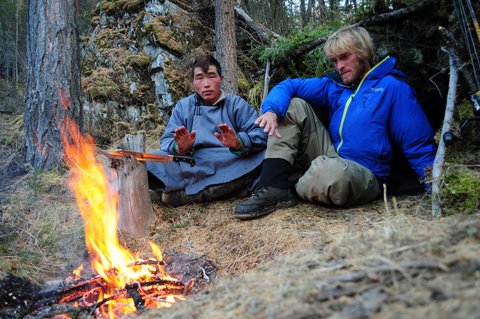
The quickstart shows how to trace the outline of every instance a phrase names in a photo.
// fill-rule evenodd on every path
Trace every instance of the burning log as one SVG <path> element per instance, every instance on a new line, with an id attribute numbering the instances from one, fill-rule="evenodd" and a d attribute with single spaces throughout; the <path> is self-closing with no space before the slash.
<path id="1" fill-rule="evenodd" d="M 183 299 L 191 290 L 193 286 L 193 280 L 189 280 L 186 284 L 164 274 L 163 267 L 163 261 L 151 260 L 145 261 L 141 260 L 128 266 L 138 272 L 144 272 L 147 268 L 146 275 L 137 281 L 125 284 L 123 288 L 112 290 L 109 286 L 108 280 L 114 280 L 123 275 L 115 269 L 108 270 L 108 279 L 98 275 L 88 279 L 82 279 L 71 282 L 66 286 L 47 291 L 42 291 L 36 294 L 33 303 L 22 317 L 27 318 L 41 318 L 56 315 L 66 315 L 82 312 L 94 317 L 103 317 L 114 308 L 128 308 L 128 312 L 144 310 L 148 308 L 156 308 L 167 307 L 176 299 Z M 60 303 L 63 307 L 58 306 Z"/>

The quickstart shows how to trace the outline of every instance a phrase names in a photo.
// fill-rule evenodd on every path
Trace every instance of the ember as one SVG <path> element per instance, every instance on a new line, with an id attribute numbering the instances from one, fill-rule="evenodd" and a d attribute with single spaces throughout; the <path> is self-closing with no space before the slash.
<path id="1" fill-rule="evenodd" d="M 90 279 L 72 282 L 61 289 L 41 293 L 31 311 L 35 313 L 44 311 L 46 307 L 55 304 L 66 304 L 63 308 L 55 313 L 63 318 L 68 318 L 67 314 L 71 312 L 85 312 L 96 317 L 114 318 L 143 309 L 168 307 L 177 300 L 183 300 L 185 295 L 190 291 L 193 285 L 193 280 L 186 285 L 165 273 L 162 255 L 159 247 L 150 242 L 151 250 L 157 259 L 141 260 L 119 244 L 117 232 L 117 195 L 110 186 L 102 165 L 96 161 L 97 151 L 92 137 L 81 134 L 75 122 L 66 118 L 62 136 L 65 154 L 65 160 L 70 169 L 71 174 L 69 185 L 73 192 L 84 221 L 86 247 L 90 256 L 92 268 L 97 275 Z"/>

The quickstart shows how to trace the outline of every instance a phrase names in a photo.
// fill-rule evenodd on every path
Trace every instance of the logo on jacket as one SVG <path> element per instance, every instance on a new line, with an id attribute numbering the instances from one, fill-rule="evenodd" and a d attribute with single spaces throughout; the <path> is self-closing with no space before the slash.
<path id="1" fill-rule="evenodd" d="M 370 90 L 374 92 L 383 92 L 384 90 L 384 88 L 383 87 L 375 88 L 376 87 L 371 87 Z"/>

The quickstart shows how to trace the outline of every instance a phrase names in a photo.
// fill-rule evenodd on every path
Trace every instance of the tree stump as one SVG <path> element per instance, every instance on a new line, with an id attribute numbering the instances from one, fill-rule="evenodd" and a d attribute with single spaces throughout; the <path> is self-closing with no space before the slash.
<path id="1" fill-rule="evenodd" d="M 107 158 L 107 174 L 109 181 L 112 186 L 118 193 L 117 224 L 118 230 L 123 234 L 132 237 L 140 237 L 148 234 L 149 226 L 153 218 L 153 211 L 149 193 L 147 174 L 145 162 L 136 161 L 133 157 L 125 157 L 121 159 L 113 159 Z M 145 150 L 145 136 L 140 134 L 134 136 L 126 134 L 121 148 L 127 150 L 142 152 Z"/>

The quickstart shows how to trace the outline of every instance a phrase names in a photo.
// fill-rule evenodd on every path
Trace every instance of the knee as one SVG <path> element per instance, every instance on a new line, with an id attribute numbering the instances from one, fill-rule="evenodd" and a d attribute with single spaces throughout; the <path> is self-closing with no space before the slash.
<path id="1" fill-rule="evenodd" d="M 306 109 L 307 107 L 311 107 L 306 101 L 300 98 L 295 97 L 291 99 L 289 105 L 287 112 L 293 113 L 297 113 L 301 111 Z"/>

